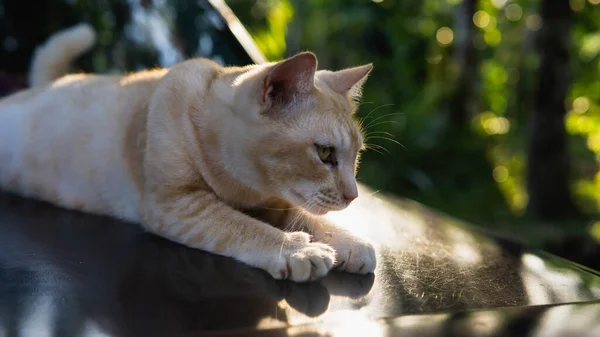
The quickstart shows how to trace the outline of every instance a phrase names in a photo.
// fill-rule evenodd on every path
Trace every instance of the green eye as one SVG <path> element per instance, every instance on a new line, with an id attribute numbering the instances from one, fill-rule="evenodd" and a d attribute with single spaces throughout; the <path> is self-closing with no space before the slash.
<path id="1" fill-rule="evenodd" d="M 317 144 L 315 144 L 316 150 L 320 160 L 324 163 L 329 164 L 333 166 L 337 166 L 337 162 L 335 159 L 334 152 L 335 152 L 333 147 L 329 146 L 325 146 Z"/>
<path id="2" fill-rule="evenodd" d="M 317 151 L 319 158 L 323 161 L 324 161 L 330 156 L 331 152 L 331 148 L 329 147 L 317 146 Z"/>

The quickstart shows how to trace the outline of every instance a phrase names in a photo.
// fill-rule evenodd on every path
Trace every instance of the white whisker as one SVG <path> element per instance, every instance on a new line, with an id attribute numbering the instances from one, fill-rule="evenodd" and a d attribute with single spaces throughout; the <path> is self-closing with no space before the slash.
<path id="1" fill-rule="evenodd" d="M 383 107 L 392 106 L 396 105 L 394 104 L 383 104 L 370 111 L 362 120 L 366 120 L 371 114 Z M 378 118 L 374 119 L 377 120 L 377 119 Z"/>

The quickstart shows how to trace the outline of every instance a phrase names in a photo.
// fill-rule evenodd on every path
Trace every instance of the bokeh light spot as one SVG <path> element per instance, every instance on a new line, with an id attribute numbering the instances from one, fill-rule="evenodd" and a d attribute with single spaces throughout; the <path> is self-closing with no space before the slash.
<path id="1" fill-rule="evenodd" d="M 579 134 L 586 134 L 592 130 L 594 124 L 592 120 L 590 118 L 583 116 L 578 117 L 576 123 L 576 128 Z"/>
<path id="2" fill-rule="evenodd" d="M 453 37 L 453 32 L 450 28 L 446 27 L 443 27 L 439 28 L 436 34 L 436 38 L 439 44 L 443 46 L 447 46 L 451 44 L 453 40 L 454 36 Z"/>
<path id="3" fill-rule="evenodd" d="M 588 137 L 587 141 L 587 145 L 589 149 L 597 153 L 598 152 L 600 152 L 600 136 L 599 132 Z"/>
<path id="4" fill-rule="evenodd" d="M 509 21 L 517 21 L 521 19 L 523 13 L 522 10 L 521 6 L 517 4 L 511 4 L 506 7 L 505 11 L 505 15 Z"/>
<path id="5" fill-rule="evenodd" d="M 600 52 L 600 33 L 596 33 L 594 34 L 590 34 L 582 38 L 582 43 L 579 55 L 586 61 L 589 61 L 596 57 Z"/>
<path id="6" fill-rule="evenodd" d="M 426 61 L 431 64 L 437 64 L 442 60 L 443 56 L 442 54 L 437 54 L 435 55 L 434 55 L 426 57 Z"/>
<path id="7" fill-rule="evenodd" d="M 497 46 L 501 41 L 501 34 L 499 30 L 494 29 L 494 30 L 487 31 L 484 35 L 484 39 L 487 44 L 491 46 Z"/>
<path id="8" fill-rule="evenodd" d="M 489 21 L 487 25 L 484 27 L 481 28 L 485 30 L 486 31 L 491 31 L 496 29 L 497 23 L 497 22 L 495 17 L 488 14 Z"/>
<path id="9" fill-rule="evenodd" d="M 508 178 L 509 177 L 509 173 L 508 169 L 504 166 L 498 166 L 493 169 L 493 177 L 496 182 L 501 183 L 505 182 Z"/>
<path id="10" fill-rule="evenodd" d="M 504 6 L 507 2 L 507 0 L 493 0 L 491 1 L 494 6 L 498 8 L 500 8 L 504 7 Z"/>
<path id="11" fill-rule="evenodd" d="M 600 242 L 600 221 L 596 221 L 590 226 L 589 231 L 588 231 L 590 235 L 596 242 Z"/>
<path id="12" fill-rule="evenodd" d="M 585 5 L 585 0 L 569 0 L 569 3 L 570 7 L 573 11 L 578 12 L 584 9 Z"/>
<path id="13" fill-rule="evenodd" d="M 588 111 L 590 107 L 590 103 L 587 97 L 578 97 L 573 101 L 572 106 L 574 112 L 580 114 L 584 113 Z"/>
<path id="14" fill-rule="evenodd" d="M 476 26 L 480 28 L 484 28 L 488 26 L 490 22 L 490 15 L 486 12 L 482 10 L 478 10 L 473 16 L 473 22 Z"/>
<path id="15" fill-rule="evenodd" d="M 541 17 L 537 14 L 531 14 L 526 17 L 526 24 L 527 28 L 533 31 L 535 31 L 539 30 L 542 26 L 542 21 Z"/>
<path id="16" fill-rule="evenodd" d="M 503 117 L 493 117 L 486 119 L 483 123 L 483 127 L 487 134 L 492 135 L 497 135 L 506 134 L 510 129 L 510 124 L 509 120 Z"/>

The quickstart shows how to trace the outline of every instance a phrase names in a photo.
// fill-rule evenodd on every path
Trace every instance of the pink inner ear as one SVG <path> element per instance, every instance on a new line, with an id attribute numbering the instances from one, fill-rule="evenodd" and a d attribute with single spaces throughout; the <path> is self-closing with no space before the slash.
<path id="1" fill-rule="evenodd" d="M 263 90 L 264 100 L 272 103 L 283 102 L 288 102 L 296 96 L 309 94 L 314 84 L 314 77 L 317 66 L 317 60 L 314 54 L 306 52 L 296 55 L 275 65 L 267 77 L 265 83 Z"/>

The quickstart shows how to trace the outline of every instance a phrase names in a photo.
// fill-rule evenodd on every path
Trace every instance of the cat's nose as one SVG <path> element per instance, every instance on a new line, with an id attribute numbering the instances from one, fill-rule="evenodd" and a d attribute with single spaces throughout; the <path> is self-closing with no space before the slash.
<path id="1" fill-rule="evenodd" d="M 358 197 L 358 193 L 349 192 L 351 193 L 349 193 L 347 192 L 343 194 L 344 200 L 348 203 L 352 202 L 352 201 Z"/>
<path id="2" fill-rule="evenodd" d="M 342 180 L 340 183 L 340 187 L 339 191 L 344 201 L 348 204 L 358 197 L 358 187 L 353 174 L 353 171 L 349 171 L 344 175 L 342 176 Z"/>

